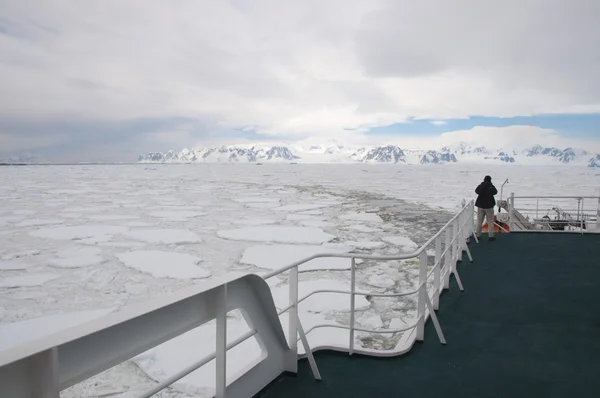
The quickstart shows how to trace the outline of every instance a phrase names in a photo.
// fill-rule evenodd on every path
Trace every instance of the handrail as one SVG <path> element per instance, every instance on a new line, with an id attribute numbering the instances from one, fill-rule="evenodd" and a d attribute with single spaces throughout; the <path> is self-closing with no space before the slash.
<path id="1" fill-rule="evenodd" d="M 293 263 L 268 273 L 261 275 L 265 280 L 308 262 L 309 261 L 320 258 L 351 258 L 369 260 L 390 261 L 411 259 L 417 257 L 437 239 L 448 227 L 452 225 L 455 220 L 460 216 L 465 209 L 471 205 L 470 204 L 463 207 L 460 212 L 453 217 L 431 238 L 414 252 L 398 255 L 373 255 L 365 253 L 328 253 L 316 254 L 297 261 Z"/>
<path id="2" fill-rule="evenodd" d="M 418 301 L 418 314 L 416 322 L 402 331 L 417 328 L 417 339 L 422 340 L 425 320 L 427 316 L 432 316 L 440 341 L 446 343 L 433 310 L 426 312 L 425 307 L 437 308 L 439 301 L 439 293 L 442 286 L 441 275 L 442 268 L 446 268 L 444 275 L 443 288 L 448 288 L 450 274 L 454 274 L 462 291 L 462 284 L 455 267 L 456 261 L 462 259 L 462 253 L 465 249 L 473 261 L 466 245 L 466 238 L 474 232 L 473 216 L 474 212 L 474 200 L 467 204 L 430 238 L 416 250 L 412 252 L 398 255 L 375 255 L 364 253 L 323 253 L 312 255 L 270 272 L 263 274 L 262 278 L 266 280 L 290 270 L 289 285 L 289 293 L 290 299 L 288 305 L 278 311 L 279 316 L 290 311 L 289 324 L 290 347 L 296 351 L 295 339 L 291 337 L 296 335 L 296 316 L 298 312 L 298 305 L 315 294 L 327 292 L 350 295 L 350 326 L 325 324 L 314 326 L 306 331 L 306 335 L 317 328 L 332 327 L 350 330 L 350 340 L 347 348 L 349 353 L 364 352 L 368 350 L 354 350 L 354 331 L 360 331 L 372 333 L 398 333 L 389 329 L 375 330 L 355 327 L 355 309 L 354 300 L 356 295 L 368 295 L 382 297 L 398 297 L 419 294 Z M 356 291 L 355 259 L 386 261 L 414 259 L 419 257 L 420 267 L 419 284 L 417 288 L 407 292 L 397 293 L 373 293 Z M 301 298 L 298 297 L 298 272 L 301 265 L 318 258 L 351 258 L 350 276 L 351 282 L 350 290 L 321 289 L 309 293 Z M 435 241 L 436 245 L 434 264 L 428 272 L 428 256 L 424 253 Z M 433 273 L 435 295 L 430 299 L 427 290 L 427 282 Z M 442 252 L 442 236 L 446 232 L 445 247 Z"/>

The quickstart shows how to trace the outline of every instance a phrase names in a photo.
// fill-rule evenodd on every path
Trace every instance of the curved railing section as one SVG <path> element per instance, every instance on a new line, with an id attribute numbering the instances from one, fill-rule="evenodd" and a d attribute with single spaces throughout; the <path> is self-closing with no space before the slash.
<path id="1" fill-rule="evenodd" d="M 462 285 L 455 264 L 462 259 L 463 250 L 467 252 L 471 261 L 471 256 L 467 246 L 467 239 L 473 234 L 474 228 L 473 214 L 475 210 L 474 201 L 467 204 L 432 237 L 414 252 L 397 255 L 374 255 L 358 253 L 326 253 L 314 255 L 263 275 L 266 280 L 289 271 L 289 301 L 286 307 L 278 311 L 279 316 L 289 311 L 289 346 L 297 354 L 297 339 L 290 336 L 297 336 L 298 326 L 297 322 L 299 305 L 308 298 L 319 293 L 333 293 L 349 295 L 350 305 L 350 322 L 349 326 L 338 324 L 326 324 L 316 325 L 306 331 L 306 335 L 318 328 L 337 328 L 350 330 L 348 345 L 311 346 L 312 351 L 327 349 L 377 356 L 393 356 L 408 352 L 416 340 L 423 340 L 425 323 L 428 318 L 432 317 L 440 342 L 445 343 L 443 333 L 433 310 L 439 308 L 439 297 L 443 289 L 449 288 L 450 275 L 455 275 L 461 291 Z M 399 293 L 381 293 L 358 291 L 356 287 L 356 259 L 385 261 L 419 259 L 419 280 L 417 289 Z M 357 327 L 355 317 L 355 301 L 357 295 L 377 297 L 397 297 L 417 295 L 417 316 L 414 322 L 400 329 L 368 329 Z M 300 267 L 310 261 L 319 258 L 351 258 L 350 277 L 350 290 L 316 290 L 302 297 L 298 297 L 298 275 Z M 414 332 L 393 350 L 375 350 L 355 347 L 354 335 L 356 331 L 379 334 L 391 334 L 410 331 Z M 434 249 L 433 260 L 431 266 L 427 252 Z M 427 283 L 433 278 L 431 291 L 427 291 Z"/>

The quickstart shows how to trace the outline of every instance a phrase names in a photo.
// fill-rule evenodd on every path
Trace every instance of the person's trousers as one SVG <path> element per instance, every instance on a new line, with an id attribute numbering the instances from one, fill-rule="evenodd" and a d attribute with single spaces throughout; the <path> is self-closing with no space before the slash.
<path id="1" fill-rule="evenodd" d="M 493 238 L 494 234 L 494 207 L 488 209 L 478 208 L 477 215 L 476 233 L 477 237 L 480 237 L 482 232 L 482 227 L 485 217 L 488 225 L 488 236 Z"/>

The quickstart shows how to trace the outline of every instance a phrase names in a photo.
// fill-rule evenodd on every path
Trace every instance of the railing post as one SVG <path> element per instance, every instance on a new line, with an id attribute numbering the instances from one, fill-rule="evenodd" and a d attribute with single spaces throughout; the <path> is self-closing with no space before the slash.
<path id="1" fill-rule="evenodd" d="M 417 314 L 418 318 L 417 329 L 417 340 L 422 341 L 424 340 L 425 316 L 426 301 L 427 299 L 427 265 L 428 257 L 425 250 L 420 253 L 419 259 L 419 288 L 417 308 L 418 312 Z"/>
<path id="2" fill-rule="evenodd" d="M 437 311 L 439 308 L 440 284 L 440 279 L 442 263 L 441 257 L 442 247 L 442 239 L 440 234 L 436 239 L 435 244 L 435 254 L 434 285 L 433 308 Z"/>
<path id="3" fill-rule="evenodd" d="M 463 248 L 463 237 L 464 231 L 463 226 L 464 216 L 463 212 L 461 212 L 456 220 L 458 225 L 457 224 L 458 231 L 457 248 L 458 250 L 457 255 L 457 259 L 458 261 L 462 261 Z"/>
<path id="4" fill-rule="evenodd" d="M 291 353 L 290 356 L 290 362 L 288 365 L 288 371 L 290 372 L 297 373 L 298 361 L 298 347 L 297 343 L 298 339 L 298 275 L 298 267 L 295 267 L 290 270 L 289 281 L 289 305 L 292 306 L 289 311 L 289 317 L 288 321 L 289 331 L 289 345 Z"/>
<path id="5" fill-rule="evenodd" d="M 453 249 L 452 255 L 453 253 L 452 260 L 452 266 L 453 268 L 455 263 L 458 258 L 458 241 L 459 243 L 458 234 L 458 230 L 457 219 L 455 219 L 452 224 L 453 234 L 453 241 L 452 245 Z"/>
<path id="6" fill-rule="evenodd" d="M 597 205 L 596 222 L 596 227 L 599 232 L 600 230 L 600 198 L 599 196 Z"/>
<path id="7" fill-rule="evenodd" d="M 451 239 L 452 241 L 452 229 L 448 226 L 445 232 L 445 250 L 444 259 L 445 267 L 446 271 L 444 277 L 444 289 L 448 289 L 449 287 L 450 275 L 452 270 L 451 266 L 452 250 Z"/>
<path id="8" fill-rule="evenodd" d="M 218 291 L 216 306 L 216 389 L 215 398 L 226 398 L 226 376 L 227 332 L 227 284 L 223 284 Z"/>
<path id="9" fill-rule="evenodd" d="M 514 212 L 515 200 L 515 196 L 514 192 L 512 192 L 510 198 L 509 217 L 509 228 L 511 232 L 514 228 Z"/>
<path id="10" fill-rule="evenodd" d="M 580 229 L 580 230 L 583 235 L 584 229 L 584 216 L 585 212 L 584 207 L 584 198 L 581 198 L 581 212 Z"/>
<path id="11" fill-rule="evenodd" d="M 354 350 L 354 338 L 355 316 L 355 266 L 356 262 L 354 256 L 351 260 L 351 290 L 350 299 L 351 297 L 350 306 L 350 321 L 349 344 L 349 355 L 352 355 Z"/>
<path id="12" fill-rule="evenodd" d="M 33 391 L 33 397 L 48 398 L 59 398 L 60 394 L 59 383 L 59 374 L 58 349 L 55 347 L 51 349 L 30 357 L 29 360 L 31 372 L 31 377 L 30 381 Z"/>

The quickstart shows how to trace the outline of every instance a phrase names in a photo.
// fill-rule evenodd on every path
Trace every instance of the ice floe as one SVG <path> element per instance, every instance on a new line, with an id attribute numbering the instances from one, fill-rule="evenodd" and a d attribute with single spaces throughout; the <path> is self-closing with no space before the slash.
<path id="1" fill-rule="evenodd" d="M 115 215 L 108 214 L 104 215 L 93 215 L 85 216 L 85 218 L 96 221 L 112 221 L 129 220 L 138 219 L 139 217 L 140 216 L 126 215 Z"/>
<path id="2" fill-rule="evenodd" d="M 350 247 L 339 245 L 281 245 L 275 244 L 271 245 L 261 245 L 253 246 L 245 250 L 239 263 L 253 265 L 261 268 L 265 268 L 275 270 L 314 255 L 324 253 L 346 253 L 350 251 Z M 300 272 L 306 271 L 323 270 L 341 270 L 350 269 L 351 265 L 349 258 L 316 258 L 298 267 Z"/>
<path id="3" fill-rule="evenodd" d="M 396 283 L 394 280 L 388 277 L 381 275 L 371 275 L 368 280 L 367 283 L 372 286 L 380 288 L 385 288 L 385 289 L 393 287 Z"/>
<path id="4" fill-rule="evenodd" d="M 65 240 L 69 240 L 82 239 L 111 234 L 116 234 L 125 233 L 129 228 L 122 226 L 96 225 L 82 225 L 80 226 L 68 226 L 49 228 L 43 228 L 30 232 L 31 236 L 48 239 Z"/>
<path id="5" fill-rule="evenodd" d="M 2 255 L 1 259 L 6 261 L 15 259 L 28 257 L 31 256 L 35 256 L 39 255 L 42 251 L 35 249 L 31 249 L 33 250 L 28 250 L 18 251 L 8 252 Z"/>
<path id="6" fill-rule="evenodd" d="M 15 225 L 18 227 L 22 227 L 41 226 L 57 224 L 61 224 L 65 221 L 61 219 L 29 219 L 20 222 Z"/>
<path id="7" fill-rule="evenodd" d="M 150 213 L 150 216 L 164 219 L 172 221 L 186 221 L 190 219 L 206 215 L 208 213 L 189 211 L 159 211 Z"/>
<path id="8" fill-rule="evenodd" d="M 155 380 L 160 381 L 199 360 L 198 359 L 211 354 L 215 351 L 216 327 L 215 320 L 201 326 L 162 344 L 134 358 L 134 362 L 150 377 Z M 255 338 L 251 337 L 227 352 L 227 378 L 231 378 L 247 369 L 260 360 L 262 356 L 262 352 Z M 214 359 L 202 367 L 172 385 L 178 391 L 194 393 L 203 396 L 214 396 L 215 374 L 216 368 Z M 247 323 L 242 319 L 227 317 L 227 338 L 229 342 L 241 336 L 249 330 Z"/>
<path id="9" fill-rule="evenodd" d="M 0 288 L 7 288 L 28 287 L 39 286 L 43 285 L 48 282 L 53 280 L 59 278 L 59 275 L 42 273 L 37 274 L 31 273 L 33 274 L 29 274 L 5 278 L 0 279 Z"/>
<path id="10" fill-rule="evenodd" d="M 382 242 L 372 241 L 345 241 L 344 243 L 347 245 L 354 247 L 358 249 L 375 249 L 384 247 L 386 244 Z"/>
<path id="11" fill-rule="evenodd" d="M 115 256 L 127 266 L 149 274 L 155 277 L 160 278 L 189 279 L 198 279 L 210 277 L 211 273 L 198 265 L 202 260 L 198 257 L 183 253 L 170 252 L 155 250 L 142 250 L 118 254 Z"/>
<path id="12" fill-rule="evenodd" d="M 340 220 L 359 221 L 370 223 L 377 223 L 375 224 L 383 223 L 383 220 L 375 213 L 358 212 L 356 213 L 346 213 L 339 216 Z"/>
<path id="13" fill-rule="evenodd" d="M 317 228 L 301 227 L 271 226 L 265 226 L 263 227 L 254 227 L 226 230 L 218 231 L 217 235 L 222 238 L 226 239 L 244 241 L 272 242 L 283 243 L 297 243 L 318 244 L 327 242 L 332 240 L 336 237 Z"/>
<path id="14" fill-rule="evenodd" d="M 28 265 L 22 262 L 8 261 L 0 261 L 0 270 L 8 271 L 15 270 L 23 270 L 28 268 Z"/>
<path id="15" fill-rule="evenodd" d="M 306 311 L 320 313 L 325 313 L 333 311 L 349 311 L 350 307 L 350 295 L 345 293 L 316 293 L 306 299 L 299 304 L 299 311 Z M 317 290 L 329 290 L 350 291 L 350 283 L 347 281 L 343 281 L 331 279 L 318 279 L 320 280 L 302 281 L 298 284 L 299 299 Z M 287 306 L 289 302 L 289 284 L 283 284 L 271 289 L 275 303 L 278 308 L 283 308 Z M 364 310 L 370 306 L 370 302 L 362 295 L 357 295 L 355 299 L 355 306 L 356 310 Z"/>
<path id="16" fill-rule="evenodd" d="M 164 229 L 139 229 L 128 231 L 122 234 L 123 235 L 130 238 L 152 244 L 176 244 L 197 243 L 201 242 L 200 236 L 188 230 L 180 229 Z"/>
<path id="17" fill-rule="evenodd" d="M 407 250 L 416 250 L 419 246 L 409 238 L 401 236 L 389 236 L 381 238 L 382 241 L 398 246 L 400 246 Z"/>
<path id="18" fill-rule="evenodd" d="M 297 212 L 302 211 L 306 211 L 318 209 L 328 207 L 328 205 L 326 204 L 292 204 L 290 205 L 286 205 L 279 207 L 273 209 L 273 210 L 282 211 Z"/>
<path id="19" fill-rule="evenodd" d="M 101 250 L 93 247 L 72 247 L 57 253 L 57 258 L 50 260 L 50 265 L 54 267 L 63 268 L 77 268 L 100 264 L 104 261 Z"/>

